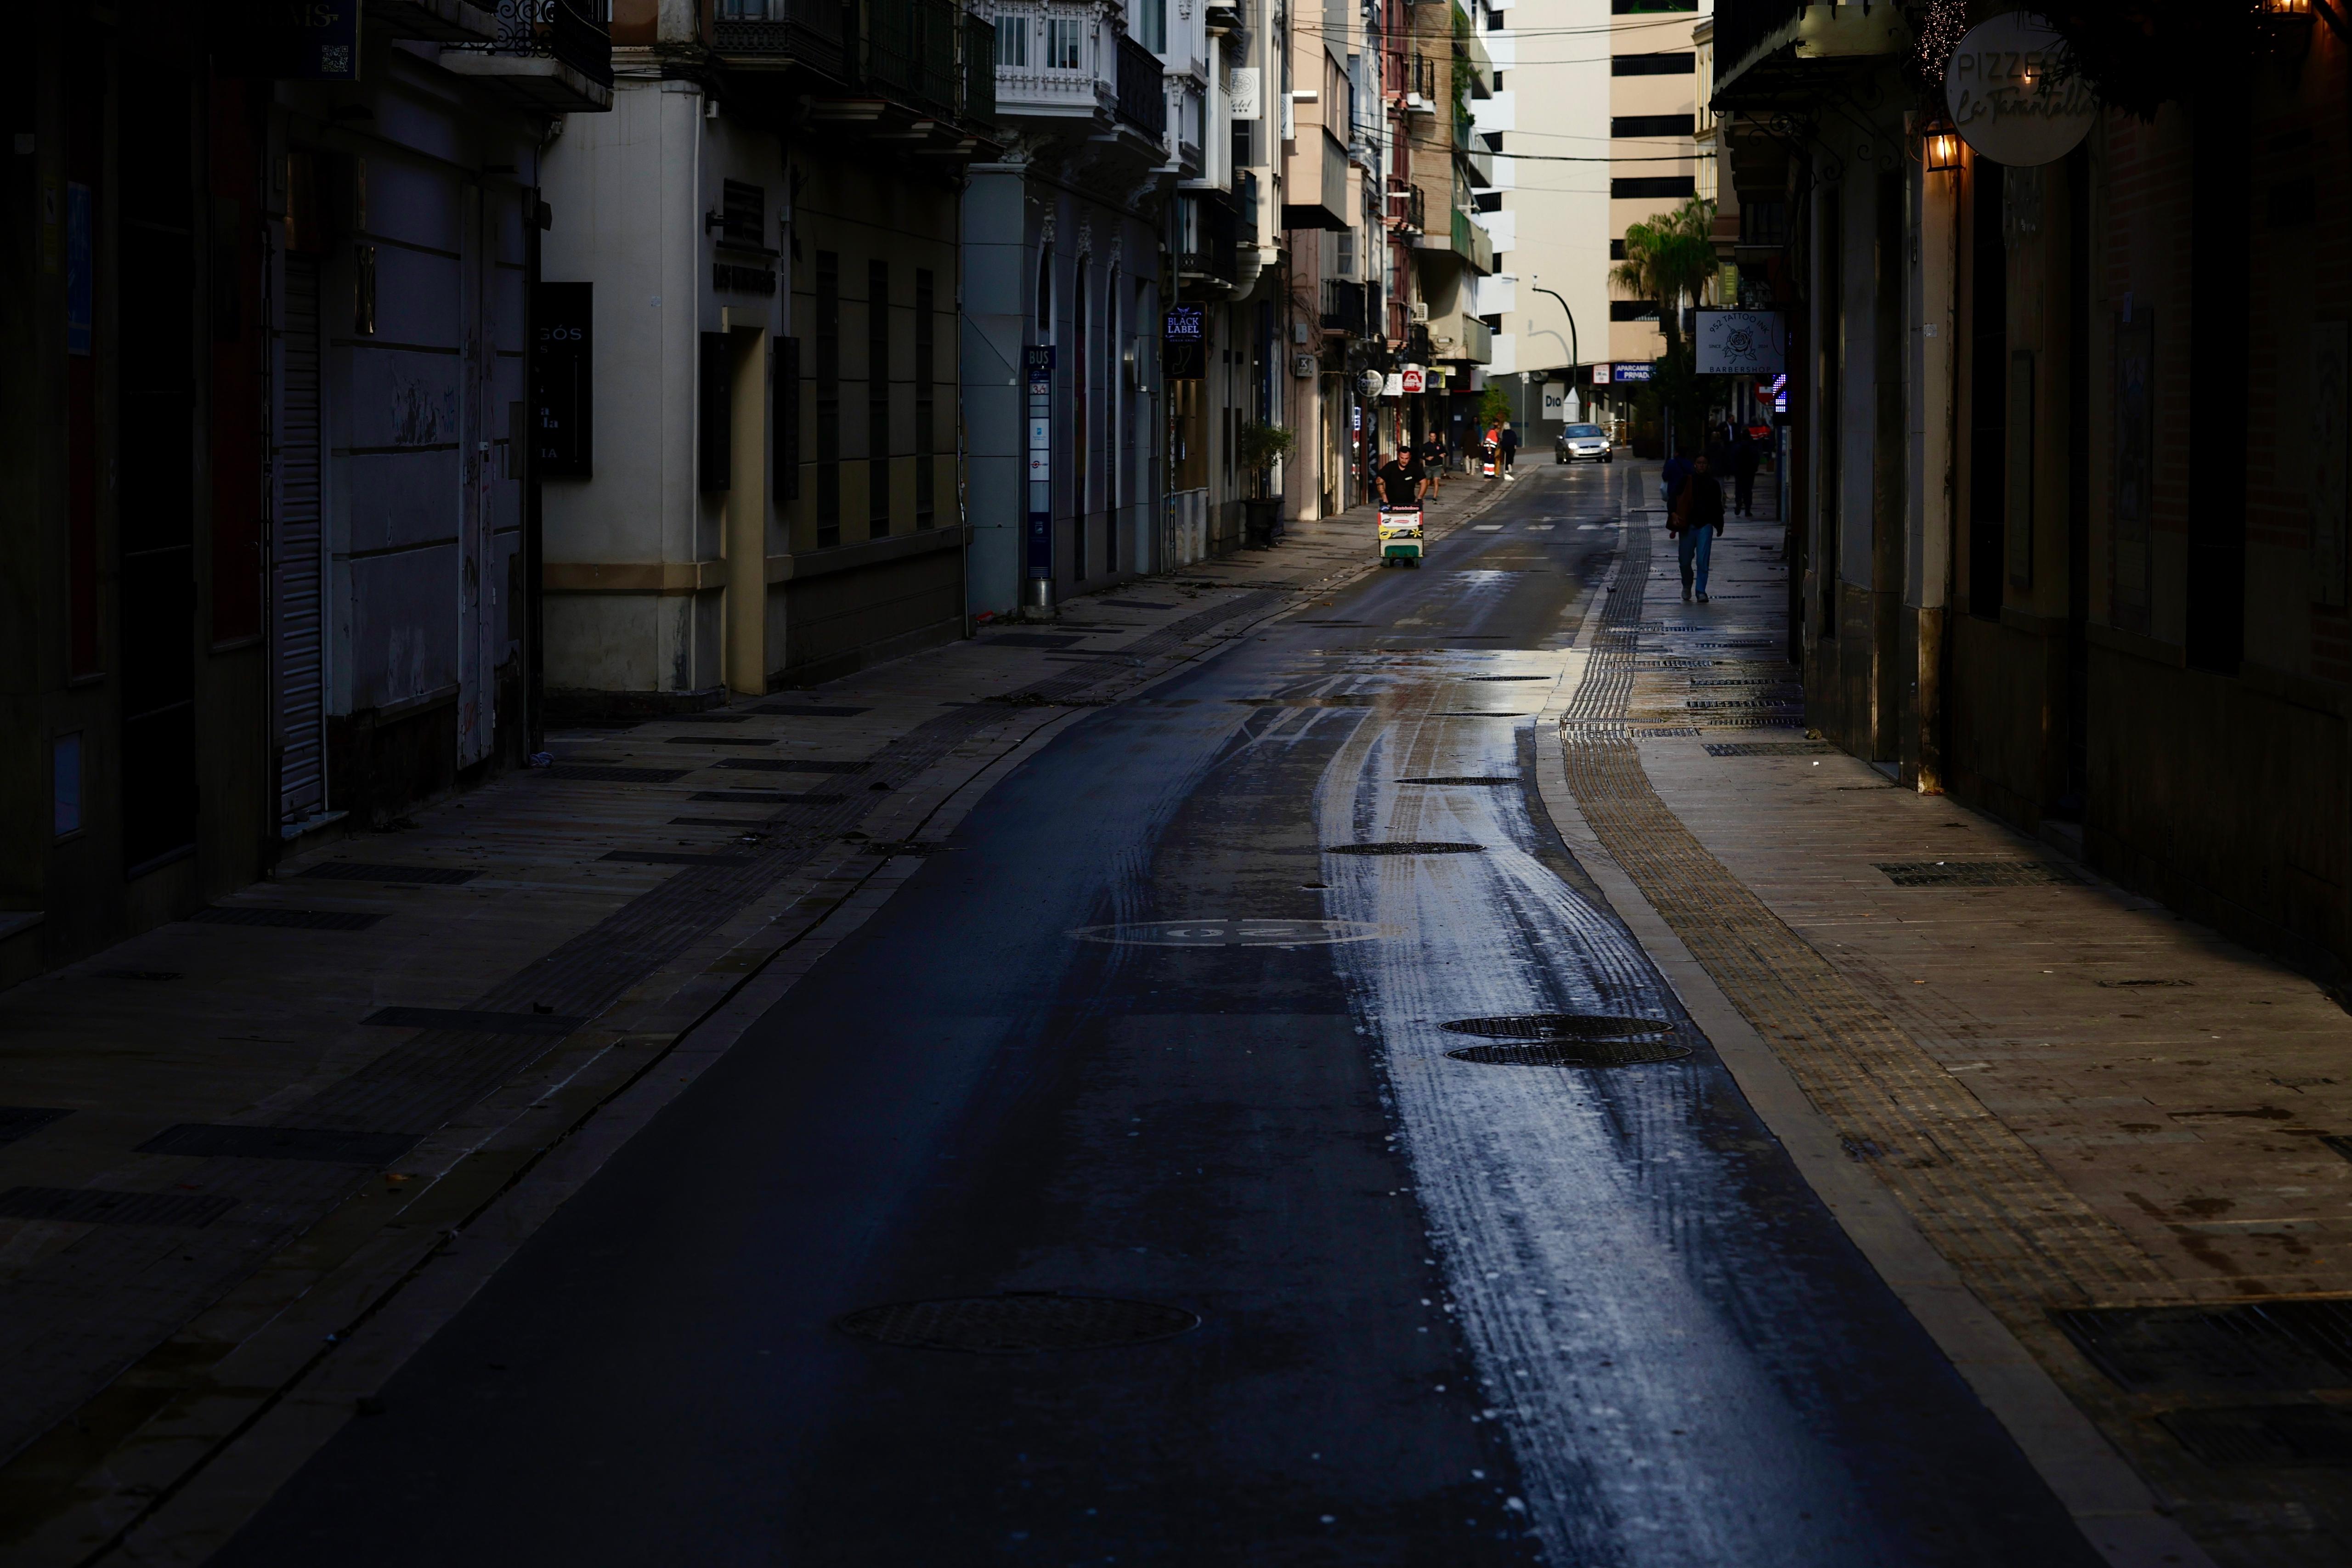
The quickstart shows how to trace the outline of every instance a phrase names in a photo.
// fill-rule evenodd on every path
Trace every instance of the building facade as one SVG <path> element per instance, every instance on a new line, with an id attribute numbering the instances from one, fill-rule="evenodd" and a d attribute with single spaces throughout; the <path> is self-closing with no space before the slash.
<path id="1" fill-rule="evenodd" d="M 849 8 L 735 0 L 705 10 L 620 0 L 614 12 L 616 103 L 610 120 L 557 141 L 545 163 L 549 197 L 581 215 L 547 249 L 546 279 L 585 332 L 555 424 L 576 432 L 545 476 L 548 689 L 556 712 L 664 712 L 827 678 L 964 630 L 964 512 L 957 436 L 961 171 L 983 145 L 990 78 L 986 27 L 941 0 L 887 0 Z"/>
<path id="2" fill-rule="evenodd" d="M 1742 273 L 1768 279 L 1790 324 L 1793 608 L 1811 725 L 1916 788 L 1961 797 L 2191 915 L 2333 978 L 2352 949 L 2346 890 L 2352 815 L 2339 784 L 2347 724 L 2344 342 L 2352 184 L 2342 137 L 2351 47 L 2339 23 L 2302 9 L 2206 18 L 2192 87 L 2094 16 L 2059 16 L 2100 103 L 2077 145 L 2043 162 L 2008 167 L 1966 144 L 1913 65 L 1921 45 L 1894 9 L 1743 3 L 1717 15 L 1716 94 L 1740 198 Z M 1829 82 L 1881 105 L 1868 117 L 1809 113 Z M 1956 6 L 1937 35 L 1943 49 L 1979 14 Z"/>
<path id="3" fill-rule="evenodd" d="M 402 3 L 333 14 L 175 6 L 45 6 L 16 63 L 14 177 L 24 188 L 9 255 L 6 496 L 8 577 L 9 802 L 0 847 L 0 983 L 203 908 L 313 835 L 378 825 L 521 755 L 530 733 L 530 478 L 520 442 L 528 399 L 530 286 L 548 211 L 536 188 L 539 153 L 556 126 L 608 103 L 603 30 L 556 0 L 531 16 Z"/>

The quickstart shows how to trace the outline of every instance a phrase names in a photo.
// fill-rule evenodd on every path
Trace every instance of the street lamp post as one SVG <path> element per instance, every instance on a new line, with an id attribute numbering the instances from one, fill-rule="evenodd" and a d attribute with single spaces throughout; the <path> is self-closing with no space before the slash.
<path id="1" fill-rule="evenodd" d="M 1552 298 L 1560 304 L 1570 325 L 1571 336 L 1571 359 L 1570 383 L 1572 395 L 1575 384 L 1574 377 L 1576 370 L 1580 367 L 1580 354 L 1576 326 L 1572 312 L 1564 298 L 1556 291 L 1539 287 L 1539 275 L 1530 274 L 1530 287 L 1532 291 L 1543 293 Z"/>

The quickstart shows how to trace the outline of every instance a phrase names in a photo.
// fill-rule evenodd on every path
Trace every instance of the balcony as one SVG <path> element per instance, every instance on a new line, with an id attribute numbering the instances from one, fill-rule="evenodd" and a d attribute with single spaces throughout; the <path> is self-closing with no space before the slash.
<path id="1" fill-rule="evenodd" d="M 847 11 L 841 0 L 720 0 L 713 35 L 714 50 L 731 67 L 761 71 L 803 67 L 845 80 L 851 75 Z"/>
<path id="2" fill-rule="evenodd" d="M 1106 0 L 982 0 L 982 8 L 995 21 L 996 43 L 994 82 L 999 121 L 1035 132 L 1088 138 L 1138 164 L 1135 173 L 1164 165 L 1168 159 L 1168 93 L 1165 72 L 1158 57 L 1125 34 L 1121 11 Z"/>
<path id="3" fill-rule="evenodd" d="M 1483 275 L 1493 271 L 1494 255 L 1491 239 L 1471 214 L 1457 207 L 1451 210 L 1449 229 L 1437 234 L 1425 231 L 1413 242 L 1416 251 L 1449 253 L 1457 257 L 1471 269 Z"/>
<path id="4" fill-rule="evenodd" d="M 1724 0 L 1715 12 L 1713 103 L 1717 110 L 1769 109 L 1794 102 L 1815 103 L 1826 80 L 1836 80 L 1857 67 L 1868 68 L 1911 47 L 1901 7 L 1842 0 Z"/>
<path id="5" fill-rule="evenodd" d="M 1393 188 L 1389 193 L 1389 218 L 1407 234 L 1419 235 L 1425 230 L 1426 203 L 1422 188 L 1417 185 L 1409 185 L 1401 189 Z"/>
<path id="6" fill-rule="evenodd" d="M 588 0 L 499 0 L 495 37 L 488 41 L 444 43 L 438 60 L 444 69 L 476 79 L 519 108 L 547 114 L 608 110 L 612 102 L 611 46 L 605 26 L 587 16 Z"/>
<path id="7" fill-rule="evenodd" d="M 1118 79 L 1118 117 L 1161 145 L 1166 142 L 1167 104 L 1164 70 L 1157 55 L 1134 39 L 1123 34 L 1117 36 Z"/>
<path id="8" fill-rule="evenodd" d="M 1181 278 L 1231 286 L 1238 272 L 1236 226 L 1229 197 L 1222 191 L 1179 191 L 1177 195 L 1178 271 Z"/>
<path id="9" fill-rule="evenodd" d="M 1361 337 L 1366 333 L 1368 319 L 1366 284 L 1339 279 L 1324 279 L 1319 320 L 1322 330 L 1339 332 L 1350 337 Z"/>
<path id="10" fill-rule="evenodd" d="M 954 0 L 864 0 L 866 25 L 866 84 L 914 108 L 952 116 L 959 112 L 959 50 L 961 15 Z"/>
<path id="11" fill-rule="evenodd" d="M 985 126 L 993 121 L 996 113 L 994 26 L 981 16 L 967 15 L 964 18 L 963 86 L 964 89 L 963 112 L 967 120 Z"/>

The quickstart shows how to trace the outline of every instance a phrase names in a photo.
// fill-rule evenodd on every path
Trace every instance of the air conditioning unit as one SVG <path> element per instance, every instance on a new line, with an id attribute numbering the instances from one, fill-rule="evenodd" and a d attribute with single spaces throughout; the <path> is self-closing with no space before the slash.
<path id="1" fill-rule="evenodd" d="M 1415 301 L 1409 306 L 1410 319 L 1414 321 L 1426 323 L 1430 319 L 1429 309 L 1426 302 Z"/>

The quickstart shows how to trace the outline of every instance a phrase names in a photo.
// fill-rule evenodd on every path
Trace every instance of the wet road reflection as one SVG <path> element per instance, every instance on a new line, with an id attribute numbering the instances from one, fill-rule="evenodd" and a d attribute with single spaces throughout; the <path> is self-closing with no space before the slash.
<path id="1" fill-rule="evenodd" d="M 1433 544 L 1423 571 L 1375 574 L 1139 700 L 1090 716 L 999 787 L 899 895 L 578 1196 L 386 1391 L 383 1415 L 347 1428 L 232 1546 L 229 1563 L 573 1562 L 1683 1565 L 2086 1563 L 2093 1558 L 2018 1453 L 1814 1200 L 1646 959 L 1592 893 L 1529 788 L 1537 724 L 1567 702 L 1583 616 L 1649 469 L 1532 471 L 1485 521 Z M 1023 1321 L 1090 1321 L 1096 1348 L 973 1355 L 932 1347 L 965 1317 L 1022 1318 L 1021 1300 L 1052 1300 Z M 1084 1298 L 1160 1307 L 1167 1331 L 1111 1339 Z M 1580 1034 L 1535 1015 L 1615 1020 Z"/>

